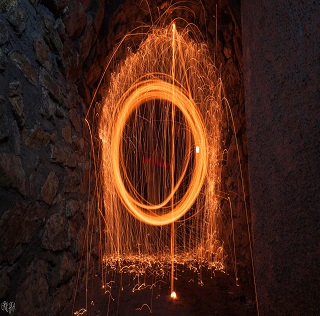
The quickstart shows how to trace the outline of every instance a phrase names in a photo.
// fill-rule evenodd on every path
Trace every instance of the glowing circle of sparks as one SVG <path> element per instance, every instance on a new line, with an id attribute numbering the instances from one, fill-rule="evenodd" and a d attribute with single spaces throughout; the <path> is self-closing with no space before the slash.
<path id="1" fill-rule="evenodd" d="M 144 79 L 129 89 L 119 100 L 117 106 L 120 110 L 115 119 L 111 141 L 111 148 L 112 156 L 111 160 L 115 187 L 123 204 L 132 215 L 139 220 L 147 224 L 157 226 L 166 225 L 174 222 L 183 216 L 192 206 L 201 190 L 206 175 L 207 165 L 207 143 L 204 123 L 201 114 L 192 98 L 187 96 L 187 92 L 178 86 L 160 79 Z M 193 136 L 194 142 L 197 146 L 197 152 L 195 159 L 193 173 L 187 190 L 182 198 L 174 204 L 172 209 L 168 212 L 163 214 L 158 214 L 154 211 L 162 208 L 170 202 L 182 181 L 183 175 L 182 175 L 166 198 L 158 204 L 145 204 L 133 197 L 127 189 L 123 179 L 126 175 L 124 163 L 122 157 L 122 135 L 127 122 L 131 114 L 144 103 L 153 100 L 159 100 L 165 102 L 169 102 L 178 107 L 183 114 Z"/>

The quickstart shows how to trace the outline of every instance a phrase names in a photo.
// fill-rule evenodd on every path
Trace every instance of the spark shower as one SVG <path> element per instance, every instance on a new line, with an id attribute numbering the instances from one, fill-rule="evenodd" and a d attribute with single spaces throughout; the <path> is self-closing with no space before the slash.
<path id="1" fill-rule="evenodd" d="M 223 107 L 224 100 L 222 83 L 217 70 L 211 61 L 209 53 L 205 44 L 190 39 L 188 27 L 179 31 L 173 22 L 169 27 L 153 27 L 136 51 L 128 50 L 125 58 L 114 70 L 102 102 L 98 125 L 98 131 L 101 142 L 100 154 L 101 160 L 101 169 L 98 173 L 97 195 L 101 198 L 99 210 L 102 219 L 100 252 L 103 259 L 104 279 L 104 286 L 110 286 L 112 279 L 110 271 L 142 275 L 147 272 L 155 276 L 154 281 L 168 277 L 173 298 L 175 298 L 174 277 L 177 265 L 184 265 L 192 269 L 206 268 L 224 270 L 225 256 L 217 222 L 220 212 L 220 191 L 222 151 L 221 146 L 221 137 L 224 112 Z M 138 280 L 135 288 L 139 287 Z"/>

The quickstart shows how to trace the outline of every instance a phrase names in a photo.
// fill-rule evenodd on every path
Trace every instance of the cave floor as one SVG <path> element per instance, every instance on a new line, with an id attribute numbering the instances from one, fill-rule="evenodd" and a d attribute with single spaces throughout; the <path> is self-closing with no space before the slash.
<path id="1" fill-rule="evenodd" d="M 129 275 L 124 274 L 115 276 L 115 283 L 112 282 L 111 297 L 110 294 L 102 289 L 101 277 L 97 276 L 88 284 L 87 300 L 85 288 L 78 290 L 74 304 L 74 308 L 68 306 L 61 314 L 62 316 L 81 315 L 81 308 L 88 310 L 82 315 L 107 316 L 144 316 L 148 315 L 171 316 L 207 316 L 211 315 L 246 316 L 256 315 L 256 310 L 252 298 L 248 298 L 243 292 L 240 286 L 235 286 L 235 280 L 228 275 L 219 271 L 212 273 L 212 271 L 202 271 L 202 278 L 203 284 L 198 283 L 198 277 L 190 271 L 182 273 L 175 281 L 175 289 L 177 293 L 177 300 L 170 299 L 170 282 L 160 281 L 152 289 L 149 287 L 132 292 L 133 286 L 137 280 L 130 279 Z M 153 284 L 147 280 L 141 279 L 139 284 Z"/>

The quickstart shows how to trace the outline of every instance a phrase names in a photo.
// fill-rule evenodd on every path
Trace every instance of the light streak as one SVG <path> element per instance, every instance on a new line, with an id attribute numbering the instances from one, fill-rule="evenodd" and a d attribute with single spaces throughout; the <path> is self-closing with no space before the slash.
<path id="1" fill-rule="evenodd" d="M 84 308 L 83 308 L 79 310 L 74 312 L 74 315 L 79 315 L 77 316 L 83 315 L 88 311 Z"/>
<path id="2" fill-rule="evenodd" d="M 222 84 L 217 71 L 210 61 L 205 46 L 192 41 L 183 33 L 179 33 L 173 25 L 175 42 L 175 67 L 172 69 L 172 35 L 165 29 L 154 29 L 135 53 L 129 53 L 126 59 L 112 76 L 109 87 L 105 96 L 99 122 L 99 134 L 102 141 L 101 154 L 103 171 L 101 175 L 103 215 L 106 225 L 104 251 L 106 262 L 110 262 L 111 258 L 124 259 L 140 252 L 138 261 L 146 260 L 155 253 L 159 260 L 165 260 L 167 243 L 171 233 L 164 226 L 178 221 L 182 221 L 175 233 L 179 240 L 175 253 L 182 251 L 185 257 L 190 256 L 195 260 L 204 255 L 212 265 L 222 266 L 224 254 L 217 238 L 218 230 L 216 219 L 219 213 L 220 196 L 215 192 L 219 191 L 221 167 L 219 162 L 222 107 Z M 174 151 L 177 164 L 174 174 L 174 181 L 166 169 L 172 170 L 174 164 L 170 156 Z M 176 114 L 181 118 L 172 124 L 170 106 L 176 106 Z M 174 125 L 173 135 L 168 133 Z M 200 248 L 205 250 L 201 255 Z M 147 189 L 147 195 L 143 190 Z"/>
<path id="3" fill-rule="evenodd" d="M 149 311 L 151 314 L 152 312 L 152 311 L 149 305 L 148 304 L 144 304 L 140 307 L 135 309 L 137 310 L 135 311 L 140 311 L 144 308 L 142 307 L 146 307 Z"/>
<path id="4" fill-rule="evenodd" d="M 176 221 L 184 215 L 192 206 L 199 194 L 205 178 L 207 166 L 207 156 L 205 148 L 207 148 L 207 142 L 205 136 L 205 129 L 202 117 L 193 100 L 190 100 L 182 89 L 176 86 L 173 93 L 172 88 L 172 84 L 163 80 L 153 79 L 141 81 L 123 95 L 117 105 L 120 109 L 115 120 L 114 128 L 111 141 L 111 151 L 113 154 L 111 158 L 114 184 L 121 200 L 129 212 L 139 220 L 147 224 L 159 226 L 169 224 Z M 184 195 L 178 203 L 174 203 L 175 207 L 172 211 L 161 215 L 154 213 L 148 214 L 142 210 L 157 210 L 163 208 L 173 197 L 184 178 L 187 170 L 187 163 L 179 180 L 170 193 L 161 203 L 151 205 L 142 203 L 130 193 L 128 191 L 122 177 L 122 173 L 127 174 L 124 168 L 123 161 L 124 157 L 121 151 L 122 145 L 122 138 L 125 126 L 133 111 L 143 104 L 154 100 L 158 100 L 171 103 L 177 106 L 182 112 L 191 131 L 195 142 L 200 144 L 204 150 L 196 157 L 193 175 L 189 187 Z M 131 185 L 130 180 L 126 174 L 124 178 Z M 131 187 L 139 198 L 135 188 Z"/>
<path id="5" fill-rule="evenodd" d="M 104 285 L 107 279 L 115 280 L 114 273 L 129 274 L 133 292 L 155 287 L 160 281 L 166 283 L 171 279 L 171 294 L 175 293 L 173 280 L 177 278 L 177 265 L 182 264 L 196 272 L 203 267 L 224 269 L 225 254 L 222 243 L 219 239 L 219 228 L 217 222 L 219 216 L 220 198 L 221 166 L 220 162 L 223 107 L 223 93 L 222 84 L 218 72 L 210 60 L 206 46 L 188 39 L 187 30 L 178 33 L 177 26 L 173 22 L 170 28 L 153 28 L 135 52 L 128 51 L 126 58 L 115 70 L 105 91 L 98 124 L 98 131 L 101 142 L 101 168 L 97 183 L 97 195 L 100 200 L 98 211 L 102 215 L 101 228 L 101 252 L 103 256 Z M 113 301 L 112 292 L 113 288 L 110 284 L 105 291 Z M 145 282 L 146 275 L 154 280 L 149 284 Z"/>
<path id="6" fill-rule="evenodd" d="M 228 192 L 221 192 L 221 168 L 224 149 L 222 137 L 226 132 L 236 134 L 231 108 L 225 98 L 219 72 L 214 66 L 218 50 L 217 4 L 215 17 L 216 45 L 212 64 L 207 46 L 199 41 L 202 36 L 196 26 L 179 18 L 167 27 L 165 21 L 177 8 L 180 12 L 190 8 L 173 5 L 154 21 L 153 26 L 144 25 L 127 34 L 114 48 L 98 82 L 98 87 L 94 92 L 85 121 L 89 129 L 91 144 L 92 171 L 89 182 L 89 193 L 93 188 L 96 199 L 88 199 L 88 222 L 84 247 L 87 248 L 87 272 L 93 262 L 91 254 L 95 243 L 92 237 L 98 233 L 100 245 L 99 253 L 101 261 L 102 279 L 102 291 L 108 295 L 109 307 L 117 299 L 117 312 L 124 285 L 122 277 L 128 277 L 130 290 L 151 292 L 151 304 L 142 304 L 140 311 L 145 305 L 152 313 L 152 300 L 160 298 L 160 293 L 154 299 L 153 292 L 165 287 L 169 288 L 168 294 L 174 292 L 174 282 L 187 268 L 196 275 L 188 281 L 202 285 L 202 269 L 224 271 L 226 255 L 224 247 L 233 247 L 228 255 L 233 261 L 235 278 L 238 285 L 237 257 L 233 223 L 231 231 L 222 233 L 225 217 L 221 216 L 222 200 L 231 202 Z M 237 136 L 236 141 L 244 203 L 246 202 Z M 132 94 L 139 88 L 144 95 L 138 95 L 139 101 L 128 102 Z M 130 116 L 124 113 L 119 122 L 119 115 L 123 110 L 124 105 L 133 106 Z M 135 37 L 144 38 L 139 47 L 130 48 Z M 247 205 L 245 207 L 248 232 L 251 246 Z M 232 236 L 233 245 L 229 245 L 229 239 L 222 241 L 222 236 Z M 103 102 L 96 102 L 97 93 L 102 95 Z M 119 167 L 116 178 L 113 164 Z M 86 275 L 86 290 L 88 293 L 88 271 Z M 195 137 L 202 137 L 204 144 L 198 142 Z M 77 286 L 82 269 L 78 269 Z M 122 124 L 122 129 L 117 137 L 116 132 Z M 230 215 L 233 222 L 232 207 L 230 203 Z M 167 94 L 163 98 L 163 85 Z M 201 167 L 195 171 L 197 162 Z M 181 22 L 187 26 L 181 29 Z M 86 296 L 86 309 L 89 301 Z M 198 170 L 204 172 L 200 177 Z M 127 53 L 121 53 L 123 47 Z M 196 182 L 196 176 L 202 180 Z M 119 146 L 112 147 L 116 142 Z"/>
<path id="7" fill-rule="evenodd" d="M 170 288 L 173 294 L 174 290 L 174 270 L 175 242 L 175 197 L 176 196 L 172 195 L 171 202 L 171 234 L 170 238 L 171 258 L 171 277 Z M 175 42 L 176 34 L 176 26 L 174 22 L 172 25 L 172 65 L 171 69 L 172 69 L 171 73 L 172 79 L 172 94 L 174 97 L 176 93 L 175 76 L 175 67 L 176 61 L 175 63 L 176 55 L 175 57 L 176 51 L 176 40 Z M 175 178 L 175 142 L 171 141 L 171 163 L 172 161 L 171 168 L 171 192 L 174 192 L 175 188 L 174 186 Z M 171 139 L 173 140 L 175 135 L 175 104 L 176 103 L 172 102 L 171 109 Z"/>

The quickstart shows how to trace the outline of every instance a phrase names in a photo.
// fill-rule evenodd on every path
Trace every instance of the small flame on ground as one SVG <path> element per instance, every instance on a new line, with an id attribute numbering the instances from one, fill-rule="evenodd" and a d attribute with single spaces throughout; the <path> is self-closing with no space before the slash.
<path id="1" fill-rule="evenodd" d="M 176 292 L 173 291 L 171 294 L 171 298 L 175 300 L 176 298 L 177 300 L 177 296 Z"/>

